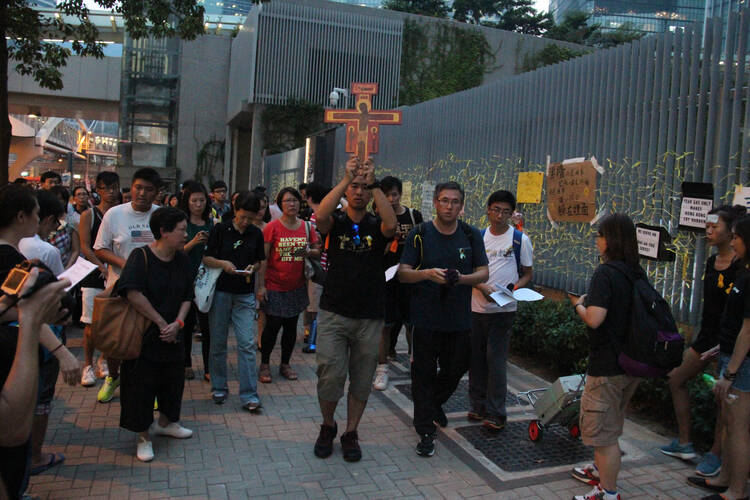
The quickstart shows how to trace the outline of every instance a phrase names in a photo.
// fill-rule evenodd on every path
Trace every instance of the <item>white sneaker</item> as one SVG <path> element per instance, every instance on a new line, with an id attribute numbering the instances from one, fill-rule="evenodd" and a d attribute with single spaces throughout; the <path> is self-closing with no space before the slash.
<path id="1" fill-rule="evenodd" d="M 81 380 L 81 385 L 85 387 L 89 387 L 95 385 L 97 380 L 92 366 L 88 364 L 83 370 Z"/>
<path id="2" fill-rule="evenodd" d="M 170 423 L 165 427 L 159 426 L 158 421 L 154 421 L 151 426 L 151 433 L 158 435 L 163 435 L 181 439 L 189 438 L 193 435 L 193 431 L 182 426 L 175 422 Z"/>
<path id="3" fill-rule="evenodd" d="M 388 386 L 388 364 L 378 364 L 376 370 L 376 374 L 373 386 L 374 389 L 382 391 L 386 390 Z"/>
<path id="4" fill-rule="evenodd" d="M 136 455 L 139 460 L 143 462 L 148 462 L 153 460 L 154 456 L 152 442 L 146 439 L 141 436 L 138 436 L 137 446 L 137 450 Z"/>
<path id="5" fill-rule="evenodd" d="M 100 356 L 97 363 L 97 377 L 103 379 L 109 376 L 108 366 L 106 360 L 103 356 Z"/>

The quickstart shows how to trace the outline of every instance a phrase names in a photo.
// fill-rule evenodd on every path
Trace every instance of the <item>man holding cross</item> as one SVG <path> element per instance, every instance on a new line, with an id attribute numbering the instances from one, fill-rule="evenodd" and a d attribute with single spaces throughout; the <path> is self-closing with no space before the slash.
<path id="1" fill-rule="evenodd" d="M 383 326 L 385 286 L 383 256 L 387 241 L 395 234 L 396 216 L 374 176 L 374 165 L 369 156 L 364 163 L 354 154 L 347 162 L 343 179 L 324 198 L 315 212 L 318 230 L 327 235 L 328 271 L 321 300 L 318 321 L 317 353 L 318 395 L 323 421 L 314 449 L 316 457 L 325 458 L 331 455 L 337 430 L 334 414 L 349 374 L 348 414 L 346 432 L 340 437 L 344 459 L 353 463 L 361 459 L 357 428 L 369 396 L 377 363 L 380 338 Z M 340 199 L 345 193 L 349 203 L 344 212 L 335 212 Z M 367 212 L 366 208 L 372 198 L 379 216 Z"/>

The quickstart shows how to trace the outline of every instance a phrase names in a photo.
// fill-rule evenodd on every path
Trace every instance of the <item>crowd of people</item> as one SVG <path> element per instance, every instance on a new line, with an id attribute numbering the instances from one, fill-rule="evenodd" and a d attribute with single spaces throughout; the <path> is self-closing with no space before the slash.
<path id="1" fill-rule="evenodd" d="M 291 383 L 299 378 L 292 364 L 302 314 L 305 353 L 316 353 L 318 398 L 322 423 L 312 451 L 321 459 L 332 456 L 338 428 L 334 413 L 348 383 L 347 418 L 339 440 L 344 461 L 358 461 L 363 457 L 357 430 L 371 391 L 388 389 L 388 364 L 401 331 L 405 331 L 410 357 L 417 455 L 434 456 L 437 428 L 449 425 L 443 407 L 468 371 L 470 408 L 466 417 L 495 433 L 506 427 L 507 360 L 516 302 L 500 306 L 492 296 L 501 289 L 515 290 L 529 286 L 534 276 L 532 239 L 515 224 L 516 198 L 507 190 L 494 191 L 486 201 L 487 227 L 480 229 L 461 220 L 465 199 L 464 187 L 453 181 L 437 184 L 433 194 L 434 218 L 402 204 L 402 181 L 389 175 L 377 181 L 373 162 L 350 158 L 340 181 L 330 189 L 315 182 L 281 189 L 271 201 L 264 187 L 229 194 L 226 183 L 184 182 L 179 193 L 165 193 L 157 170 L 138 169 L 126 190 L 115 172 L 99 173 L 92 193 L 78 185 L 70 195 L 55 172 L 44 173 L 36 191 L 20 181 L 0 188 L 0 282 L 5 282 L 0 300 L 0 420 L 20 423 L 0 437 L 0 477 L 9 498 L 20 498 L 30 477 L 63 463 L 65 456 L 44 451 L 44 440 L 57 379 L 91 388 L 103 379 L 95 399 L 106 404 L 120 392 L 120 426 L 135 433 L 135 455 L 141 462 L 154 459 L 152 435 L 191 438 L 193 431 L 179 424 L 184 383 L 201 375 L 215 404 L 224 404 L 230 397 L 227 366 L 230 324 L 236 340 L 238 398 L 241 408 L 252 414 L 263 408 L 258 384 L 272 384 L 276 374 Z M 706 370 L 713 357 L 719 356 L 720 377 L 714 388 L 720 406 L 713 449 L 704 455 L 689 483 L 715 492 L 710 498 L 744 499 L 750 460 L 750 295 L 746 291 L 750 219 L 741 207 L 720 206 L 709 212 L 705 240 L 718 251 L 706 261 L 702 326 L 679 366 L 668 374 L 680 434 L 660 451 L 685 460 L 697 456 L 690 440 L 690 403 L 686 383 Z M 627 215 L 610 214 L 599 223 L 596 244 L 601 263 L 592 276 L 587 295 L 572 298 L 574 310 L 588 328 L 590 339 L 588 370 L 581 405 L 580 425 L 583 443 L 594 448 L 594 463 L 574 468 L 572 476 L 594 487 L 576 500 L 616 500 L 621 456 L 619 444 L 627 405 L 641 379 L 626 374 L 618 362 L 618 348 L 629 324 L 634 279 L 647 279 L 639 261 L 635 227 Z M 124 361 L 96 354 L 93 327 L 95 297 L 107 289 L 119 295 L 150 321 L 137 358 Z M 35 290 L 34 283 L 45 270 L 58 277 L 81 256 L 97 267 L 76 288 L 80 312 L 66 300 L 66 279 Z M 209 309 L 201 310 L 195 300 L 195 276 L 211 269 L 217 278 Z M 65 325 L 73 321 L 84 325 L 82 363 L 66 348 Z M 5 279 L 28 260 L 37 264 L 14 292 Z M 193 368 L 193 338 L 201 341 L 202 369 Z M 280 341 L 279 369 L 271 370 L 271 355 Z M 323 285 L 312 279 L 317 266 L 326 274 Z M 394 278 L 386 280 L 386 269 L 398 265 Z"/>

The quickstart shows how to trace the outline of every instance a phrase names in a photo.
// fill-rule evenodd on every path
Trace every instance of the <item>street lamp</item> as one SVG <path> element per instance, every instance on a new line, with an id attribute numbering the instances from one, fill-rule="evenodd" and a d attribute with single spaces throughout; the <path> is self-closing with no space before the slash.
<path id="1" fill-rule="evenodd" d="M 343 96 L 346 100 L 343 106 L 348 107 L 349 90 L 345 88 L 334 87 L 333 91 L 329 95 L 329 101 L 332 107 L 337 107 L 339 101 Z"/>

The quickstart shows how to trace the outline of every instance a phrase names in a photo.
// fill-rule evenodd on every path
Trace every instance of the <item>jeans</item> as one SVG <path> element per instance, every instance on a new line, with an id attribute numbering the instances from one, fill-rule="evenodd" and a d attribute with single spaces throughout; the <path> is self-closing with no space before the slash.
<path id="1" fill-rule="evenodd" d="M 412 388 L 414 411 L 413 423 L 418 434 L 435 434 L 436 427 L 433 421 L 439 414 L 440 407 L 451 397 L 469 366 L 470 348 L 469 331 L 444 332 L 427 330 L 415 327 L 413 334 L 413 361 L 411 366 Z"/>
<path id="2" fill-rule="evenodd" d="M 469 394 L 472 411 L 484 415 L 506 417 L 505 401 L 507 393 L 507 359 L 509 347 L 511 330 L 515 312 L 500 312 L 499 313 L 485 314 L 472 313 L 471 348 L 472 353 L 469 371 Z"/>
<path id="3" fill-rule="evenodd" d="M 212 393 L 221 392 L 228 393 L 227 378 L 227 343 L 229 324 L 231 319 L 238 346 L 238 372 L 241 403 L 259 402 L 257 387 L 256 342 L 257 325 L 255 320 L 256 308 L 255 294 L 234 294 L 217 290 L 214 296 L 213 303 L 209 313 L 209 319 L 211 335 L 210 356 L 210 368 Z"/>

